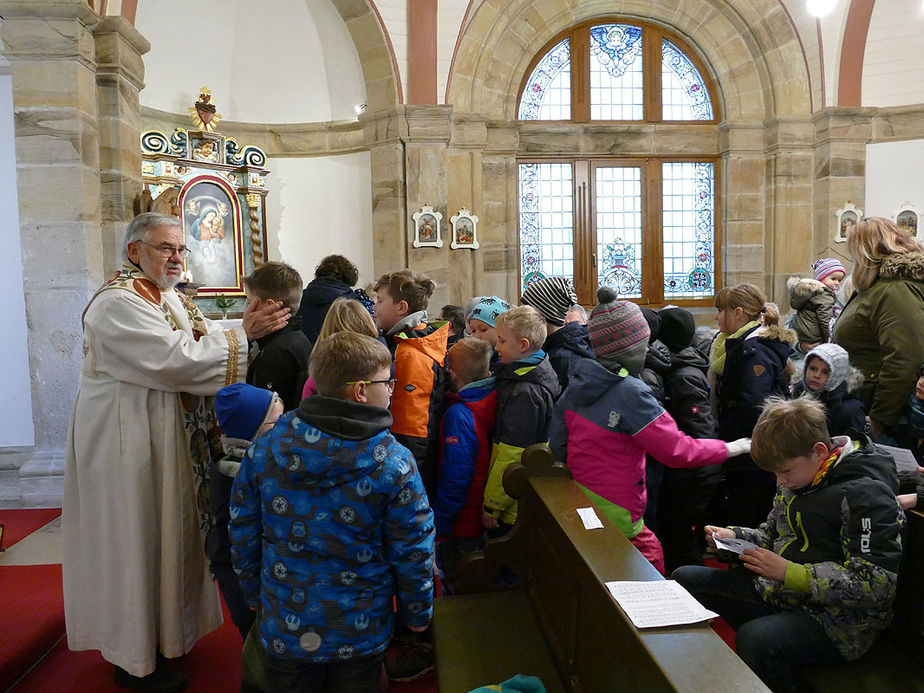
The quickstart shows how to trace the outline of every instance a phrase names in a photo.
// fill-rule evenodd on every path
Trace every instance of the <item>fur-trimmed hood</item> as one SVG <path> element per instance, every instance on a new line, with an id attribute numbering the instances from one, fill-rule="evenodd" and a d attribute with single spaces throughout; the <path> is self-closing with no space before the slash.
<path id="1" fill-rule="evenodd" d="M 884 259 L 881 266 L 879 276 L 888 279 L 904 279 L 924 282 L 924 250 L 902 253 L 896 253 Z"/>
<path id="2" fill-rule="evenodd" d="M 793 348 L 798 341 L 798 337 L 795 331 L 778 325 L 762 326 L 752 331 L 745 339 L 760 338 L 781 342 Z"/>
<path id="3" fill-rule="evenodd" d="M 826 291 L 832 291 L 820 281 L 812 278 L 790 277 L 787 281 L 787 289 L 789 293 L 790 305 L 793 310 L 801 310 L 814 297 Z"/>

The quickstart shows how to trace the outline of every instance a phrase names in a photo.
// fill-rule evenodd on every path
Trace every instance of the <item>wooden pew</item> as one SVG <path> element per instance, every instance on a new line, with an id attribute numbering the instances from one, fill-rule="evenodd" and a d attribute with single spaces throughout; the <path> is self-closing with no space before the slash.
<path id="1" fill-rule="evenodd" d="M 892 625 L 866 655 L 856 661 L 832 665 L 807 667 L 795 672 L 800 691 L 811 693 L 890 693 L 894 691 L 905 693 L 924 693 L 924 508 L 907 512 L 908 531 L 905 537 Z"/>
<path id="2" fill-rule="evenodd" d="M 485 551 L 468 557 L 457 573 L 457 596 L 437 598 L 434 611 L 434 638 L 439 692 L 465 693 L 481 685 L 499 683 L 518 673 L 540 676 L 549 692 L 587 693 L 683 691 L 716 693 L 769 690 L 707 624 L 638 631 L 621 611 L 605 585 L 606 581 L 663 579 L 617 528 L 599 513 L 605 528 L 585 531 L 576 509 L 592 505 L 588 497 L 575 484 L 568 469 L 555 461 L 546 446 L 532 446 L 524 452 L 523 461 L 510 467 L 503 480 L 508 493 L 519 501 L 518 519 L 511 533 L 487 545 Z M 497 584 L 503 565 L 518 576 L 517 584 Z"/>

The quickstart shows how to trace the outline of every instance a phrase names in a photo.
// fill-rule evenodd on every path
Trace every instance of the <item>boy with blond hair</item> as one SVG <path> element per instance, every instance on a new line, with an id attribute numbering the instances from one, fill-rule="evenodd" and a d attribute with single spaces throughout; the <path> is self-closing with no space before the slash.
<path id="1" fill-rule="evenodd" d="M 486 484 L 482 519 L 485 527 L 499 534 L 508 530 L 516 520 L 517 504 L 505 491 L 503 485 L 503 473 L 510 464 L 519 461 L 525 448 L 535 443 L 548 442 L 550 422 L 553 404 L 560 391 L 558 378 L 541 347 L 547 336 L 545 320 L 538 310 L 530 306 L 519 306 L 499 315 L 496 320 L 497 343 L 496 348 L 500 361 L 495 371 L 497 386 L 497 403 L 494 437 L 488 480 Z"/>
<path id="2" fill-rule="evenodd" d="M 717 539 L 742 539 L 757 545 L 742 552 L 740 558 L 746 571 L 729 571 L 697 566 L 683 566 L 671 576 L 685 586 L 699 601 L 737 626 L 736 643 L 738 654 L 773 691 L 793 691 L 791 666 L 859 659 L 890 622 L 901 552 L 900 529 L 902 514 L 895 496 L 898 485 L 893 459 L 875 448 L 867 436 L 829 438 L 824 407 L 806 396 L 795 400 L 769 399 L 753 431 L 751 455 L 758 466 L 775 474 L 779 486 L 767 521 L 758 528 L 705 526 L 708 544 L 715 549 Z"/>
<path id="3" fill-rule="evenodd" d="M 284 263 L 268 262 L 255 269 L 253 273 L 244 279 L 244 283 L 248 304 L 265 305 L 281 304 L 290 309 L 292 317 L 284 327 L 256 340 L 256 355 L 248 366 L 246 383 L 275 392 L 281 397 L 285 411 L 296 409 L 301 398 L 302 380 L 312 349 L 312 344 L 302 331 L 302 318 L 297 314 L 302 296 L 302 280 L 297 270 Z"/>
<path id="4" fill-rule="evenodd" d="M 379 278 L 374 287 L 378 297 L 375 319 L 394 358 L 394 373 L 397 383 L 391 406 L 393 421 L 391 429 L 396 438 L 412 452 L 420 469 L 428 494 L 432 495 L 436 481 L 438 430 L 448 379 L 445 363 L 449 333 L 449 323 L 433 324 L 428 322 L 427 307 L 436 285 L 426 275 L 405 269 L 386 274 Z"/>
<path id="5" fill-rule="evenodd" d="M 377 693 L 383 660 L 394 626 L 393 599 L 398 616 L 410 629 L 422 632 L 430 621 L 433 589 L 433 518 L 413 456 L 388 430 L 392 420 L 388 408 L 394 386 L 389 349 L 371 337 L 345 331 L 320 341 L 309 364 L 319 395 L 303 400 L 297 410 L 281 417 L 271 432 L 258 438 L 243 460 L 232 490 L 231 516 L 232 558 L 249 606 L 258 610 L 257 625 L 268 685 L 272 691 L 353 690 Z"/>
<path id="6" fill-rule="evenodd" d="M 448 355 L 451 390 L 446 396 L 450 404 L 442 419 L 440 439 L 439 475 L 436 494 L 433 502 L 437 539 L 437 562 L 441 572 L 444 593 L 452 594 L 456 564 L 463 555 L 481 548 L 482 530 L 481 511 L 491 451 L 491 437 L 493 433 L 496 407 L 495 379 L 490 375 L 490 363 L 494 351 L 489 342 L 468 336 L 460 340 L 451 348 Z"/>

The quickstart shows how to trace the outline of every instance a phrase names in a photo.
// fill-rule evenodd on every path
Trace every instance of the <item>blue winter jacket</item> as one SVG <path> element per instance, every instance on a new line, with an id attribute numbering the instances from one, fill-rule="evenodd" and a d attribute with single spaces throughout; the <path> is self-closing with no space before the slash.
<path id="1" fill-rule="evenodd" d="M 259 640 L 265 649 L 279 658 L 316 662 L 341 661 L 386 650 L 393 628 L 393 597 L 397 597 L 397 614 L 409 626 L 426 626 L 432 614 L 434 521 L 413 456 L 388 431 L 392 416 L 386 409 L 320 396 L 304 399 L 296 411 L 282 416 L 272 430 L 259 437 L 247 452 L 232 488 L 231 517 L 232 560 L 248 604 L 259 609 Z"/>

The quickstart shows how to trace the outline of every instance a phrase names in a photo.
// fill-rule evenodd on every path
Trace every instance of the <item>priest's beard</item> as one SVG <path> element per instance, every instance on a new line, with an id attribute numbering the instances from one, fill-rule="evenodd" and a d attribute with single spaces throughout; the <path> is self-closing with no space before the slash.
<path id="1" fill-rule="evenodd" d="M 159 288 L 165 290 L 173 289 L 179 282 L 181 278 L 181 275 L 175 276 L 170 276 L 167 272 L 171 269 L 178 269 L 181 273 L 183 269 L 182 263 L 174 263 L 168 262 L 165 266 L 161 275 L 157 277 L 156 282 Z"/>

